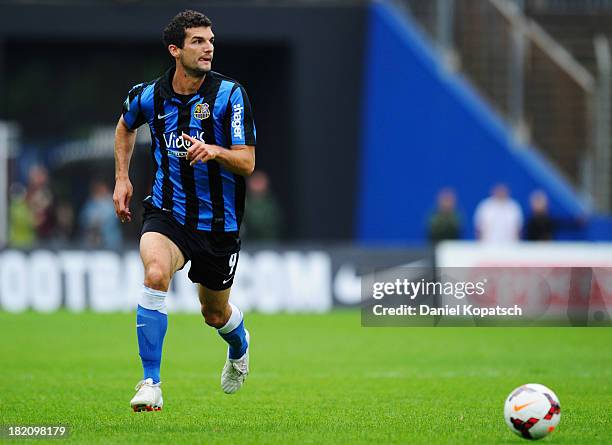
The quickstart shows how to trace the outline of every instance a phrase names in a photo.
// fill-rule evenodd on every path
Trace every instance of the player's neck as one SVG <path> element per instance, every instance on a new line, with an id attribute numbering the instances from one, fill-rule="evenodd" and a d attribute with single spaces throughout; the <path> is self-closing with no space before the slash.
<path id="1" fill-rule="evenodd" d="M 172 87 L 174 92 L 181 95 L 189 95 L 197 93 L 201 86 L 204 81 L 206 75 L 199 77 L 190 76 L 179 64 L 175 71 L 172 82 Z"/>

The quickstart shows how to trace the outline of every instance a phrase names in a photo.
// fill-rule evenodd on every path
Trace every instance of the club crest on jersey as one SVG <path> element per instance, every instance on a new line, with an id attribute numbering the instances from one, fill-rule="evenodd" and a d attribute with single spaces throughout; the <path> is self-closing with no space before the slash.
<path id="1" fill-rule="evenodd" d="M 200 103 L 195 106 L 194 110 L 193 115 L 196 119 L 201 120 L 207 119 L 210 115 L 209 104 L 207 103 Z"/>

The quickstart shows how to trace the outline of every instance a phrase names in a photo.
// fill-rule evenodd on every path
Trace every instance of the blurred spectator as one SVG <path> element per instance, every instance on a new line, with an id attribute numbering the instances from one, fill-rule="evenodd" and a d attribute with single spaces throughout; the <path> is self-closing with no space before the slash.
<path id="1" fill-rule="evenodd" d="M 437 209 L 431 216 L 428 223 L 428 236 L 430 241 L 435 242 L 446 240 L 455 240 L 460 238 L 462 229 L 462 224 L 461 219 L 456 209 L 456 198 L 454 190 L 446 188 L 440 191 L 437 198 Z"/>
<path id="2" fill-rule="evenodd" d="M 9 193 L 9 247 L 31 248 L 35 241 L 35 225 L 34 217 L 26 200 L 26 191 L 23 184 L 15 183 L 10 186 Z"/>
<path id="3" fill-rule="evenodd" d="M 36 235 L 38 241 L 48 241 L 53 237 L 55 228 L 55 223 L 53 203 L 53 196 L 49 184 L 48 172 L 42 165 L 36 165 L 30 168 L 29 173 L 28 184 L 25 198 L 34 219 L 34 224 Z"/>
<path id="4" fill-rule="evenodd" d="M 554 239 L 556 231 L 560 229 L 576 230 L 582 228 L 586 222 L 582 218 L 565 220 L 552 217 L 549 213 L 548 198 L 546 194 L 540 190 L 536 190 L 530 196 L 530 200 L 531 214 L 526 222 L 525 239 L 531 241 L 548 241 Z"/>
<path id="5" fill-rule="evenodd" d="M 63 242 L 68 242 L 72 236 L 74 227 L 74 211 L 72 206 L 69 202 L 60 201 L 57 206 L 56 216 L 57 224 L 57 237 L 58 241 Z"/>
<path id="6" fill-rule="evenodd" d="M 281 216 L 280 208 L 275 198 L 271 193 L 269 187 L 269 180 L 267 174 L 261 171 L 256 171 L 253 175 L 248 178 L 247 189 L 247 199 L 244 222 L 244 236 L 250 240 L 265 241 L 277 240 L 280 236 Z"/>
<path id="7" fill-rule="evenodd" d="M 481 202 L 478 206 L 475 213 L 474 220 L 476 231 L 476 237 L 485 242 L 500 243 L 511 242 L 519 240 L 523 222 L 523 216 L 519 205 L 510 197 L 510 193 L 506 185 L 502 184 L 497 184 L 492 191 L 492 195 Z"/>
<path id="8" fill-rule="evenodd" d="M 90 185 L 90 195 L 79 216 L 80 231 L 86 246 L 93 248 L 100 248 L 117 249 L 121 247 L 122 239 L 119 223 L 116 217 L 112 196 L 110 189 L 106 183 L 102 181 L 96 180 Z"/>
<path id="9" fill-rule="evenodd" d="M 525 239 L 534 241 L 543 240 L 552 240 L 554 236 L 555 224 L 548 212 L 548 197 L 541 191 L 536 191 L 531 194 L 530 198 L 531 214 L 526 223 Z"/>

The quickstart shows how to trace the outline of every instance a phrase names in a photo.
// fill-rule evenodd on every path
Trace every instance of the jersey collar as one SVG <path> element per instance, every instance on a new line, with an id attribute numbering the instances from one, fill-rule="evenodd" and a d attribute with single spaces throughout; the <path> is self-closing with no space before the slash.
<path id="1" fill-rule="evenodd" d="M 161 96 L 165 99 L 173 99 L 180 100 L 175 94 L 172 87 L 172 81 L 175 71 L 175 67 L 172 67 L 166 71 L 166 73 L 160 78 L 160 90 Z M 210 82 L 210 79 L 213 73 L 212 70 L 206 74 L 204 81 L 200 87 L 197 93 L 199 96 L 203 96 Z"/>

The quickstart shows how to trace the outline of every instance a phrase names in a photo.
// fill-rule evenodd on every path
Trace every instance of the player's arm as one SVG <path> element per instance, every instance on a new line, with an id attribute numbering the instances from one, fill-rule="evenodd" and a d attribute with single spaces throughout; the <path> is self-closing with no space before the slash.
<path id="1" fill-rule="evenodd" d="M 115 187 L 113 197 L 116 213 L 119 219 L 123 222 L 131 222 L 131 213 L 129 207 L 130 202 L 133 192 L 133 187 L 129 178 L 129 167 L 136 139 L 137 130 L 131 130 L 127 125 L 122 115 L 118 122 L 115 133 L 115 147 L 114 151 L 115 157 Z"/>
<path id="2" fill-rule="evenodd" d="M 232 149 L 228 149 L 220 146 L 207 144 L 183 133 L 183 137 L 193 143 L 187 151 L 187 158 L 192 166 L 199 162 L 206 162 L 214 159 L 231 172 L 245 176 L 249 176 L 253 173 L 255 165 L 255 154 L 256 136 L 255 125 L 249 100 L 245 90 L 242 86 L 236 85 L 230 94 L 227 109 L 225 133 L 228 137 L 228 144 Z"/>
<path id="3" fill-rule="evenodd" d="M 134 148 L 136 137 L 138 127 L 143 124 L 146 120 L 141 108 L 142 107 L 141 98 L 144 84 L 139 84 L 131 88 L 123 105 L 122 114 L 118 122 L 115 133 L 115 188 L 113 197 L 116 213 L 121 222 L 131 222 L 131 214 L 129 206 L 133 191 L 133 188 L 129 178 L 129 168 L 130 162 Z"/>
<path id="4" fill-rule="evenodd" d="M 215 160 L 228 170 L 234 173 L 244 176 L 249 176 L 253 173 L 255 166 L 255 147 L 248 145 L 232 145 L 231 150 L 217 145 L 207 144 L 184 133 L 181 136 L 191 142 L 191 146 L 187 150 L 187 158 L 192 166 L 199 162 L 206 162 L 211 160 Z"/>

